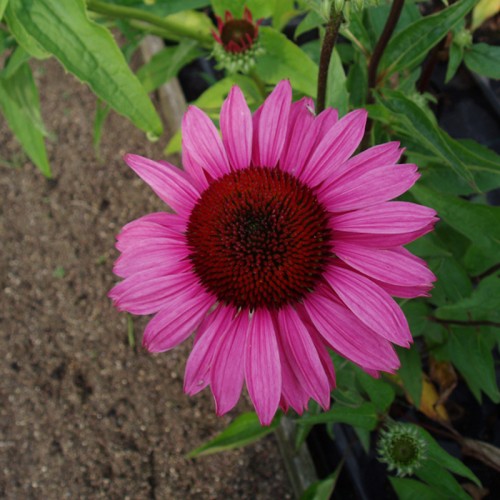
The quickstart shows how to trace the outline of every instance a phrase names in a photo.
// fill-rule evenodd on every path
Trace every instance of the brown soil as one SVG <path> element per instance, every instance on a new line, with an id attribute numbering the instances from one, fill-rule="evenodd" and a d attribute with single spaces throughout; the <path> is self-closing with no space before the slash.
<path id="1" fill-rule="evenodd" d="M 0 282 L 2 293 L 0 312 L 0 341 L 4 355 L 0 370 L 0 497 L 13 499 L 106 498 L 118 499 L 251 498 L 291 498 L 289 484 L 273 436 L 244 449 L 187 461 L 184 455 L 222 430 L 232 418 L 216 418 L 211 397 L 207 391 L 192 399 L 182 393 L 183 371 L 190 344 L 156 357 L 130 346 L 127 335 L 127 317 L 115 310 L 106 295 L 116 280 L 110 268 L 117 255 L 113 239 L 123 224 L 148 212 L 165 209 L 161 202 L 125 165 L 120 157 L 127 151 L 160 158 L 164 143 L 151 144 L 122 117 L 111 114 L 105 128 L 99 161 L 92 148 L 92 124 L 96 98 L 51 60 L 34 68 L 41 92 L 43 117 L 55 138 L 47 143 L 55 180 L 47 181 L 26 158 L 4 122 L 0 120 L 0 242 Z M 133 318 L 138 344 L 147 318 Z M 243 401 L 233 413 L 233 417 L 249 408 Z"/>

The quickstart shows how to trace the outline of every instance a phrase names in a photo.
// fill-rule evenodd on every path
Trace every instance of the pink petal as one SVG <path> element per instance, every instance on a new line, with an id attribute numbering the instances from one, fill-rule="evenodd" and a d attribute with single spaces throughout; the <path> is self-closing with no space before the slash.
<path id="1" fill-rule="evenodd" d="M 336 242 L 334 245 L 334 253 L 350 266 L 364 274 L 370 277 L 380 281 L 404 287 L 411 286 L 429 286 L 436 278 L 423 260 L 413 258 L 409 252 L 404 249 L 375 249 L 344 242 Z"/>
<path id="2" fill-rule="evenodd" d="M 331 108 L 327 108 L 318 115 L 315 120 L 315 132 L 316 140 L 315 145 L 318 145 L 324 137 L 333 127 L 338 121 L 338 110 Z"/>
<path id="3" fill-rule="evenodd" d="M 258 158 L 257 165 L 268 167 L 273 167 L 277 164 L 283 149 L 286 140 L 288 121 L 291 104 L 292 91 L 290 83 L 287 79 L 278 84 L 267 98 L 262 106 L 258 122 L 258 128 L 254 130 L 258 138 Z"/>
<path id="4" fill-rule="evenodd" d="M 171 349 L 181 343 L 191 335 L 197 328 L 208 311 L 213 305 L 215 301 L 214 297 L 206 293 L 198 286 L 198 289 L 185 294 L 179 294 L 170 301 L 167 308 L 159 312 L 149 323 L 144 331 L 143 346 L 150 352 L 163 352 Z"/>
<path id="5" fill-rule="evenodd" d="M 276 332 L 269 311 L 265 309 L 258 309 L 254 312 L 247 335 L 245 354 L 245 378 L 248 391 L 262 425 L 270 425 L 279 405 L 282 385 L 282 380 L 278 347 L 276 337 Z"/>
<path id="6" fill-rule="evenodd" d="M 161 163 L 137 155 L 127 154 L 124 158 L 125 162 L 147 183 L 148 183 L 155 193 L 177 213 L 185 215 L 189 215 L 192 209 L 199 197 L 199 192 L 193 185 L 186 174 L 177 168 L 165 162 Z"/>
<path id="7" fill-rule="evenodd" d="M 292 104 L 290 113 L 287 136 L 285 144 L 280 160 L 280 168 L 285 171 L 292 173 L 296 171 L 300 171 L 310 155 L 314 142 L 314 136 L 307 137 L 315 120 L 311 109 L 313 109 L 313 101 L 309 98 L 304 98 L 299 101 Z"/>
<path id="8" fill-rule="evenodd" d="M 282 381 L 282 400 L 279 405 L 286 411 L 291 406 L 298 414 L 302 414 L 307 409 L 310 396 L 306 391 L 304 387 L 299 380 L 296 371 L 295 364 L 290 351 L 285 344 L 280 333 L 278 336 L 279 356 L 281 361 Z"/>
<path id="9" fill-rule="evenodd" d="M 346 115 L 329 130 L 318 145 L 300 176 L 301 180 L 310 185 L 316 186 L 329 177 L 330 173 L 335 171 L 338 168 L 351 156 L 358 146 L 363 136 L 367 115 L 366 110 L 356 110 Z"/>
<path id="10" fill-rule="evenodd" d="M 407 347 L 413 341 L 406 318 L 400 308 L 390 295 L 369 279 L 355 272 L 336 266 L 331 266 L 325 273 L 326 280 L 344 303 L 364 324 L 384 338 L 399 345 Z"/>
<path id="11" fill-rule="evenodd" d="M 127 248 L 122 248 L 122 254 L 116 261 L 113 268 L 113 272 L 118 276 L 126 278 L 136 273 L 141 273 L 148 270 L 155 271 L 157 276 L 163 276 L 170 273 L 179 273 L 192 268 L 188 259 L 190 251 L 185 242 L 179 242 L 169 238 L 156 238 L 137 242 Z"/>
<path id="12" fill-rule="evenodd" d="M 399 366 L 399 361 L 395 352 L 390 343 L 365 326 L 355 315 L 344 306 L 323 294 L 317 293 L 311 293 L 304 301 L 305 308 L 310 318 L 320 334 L 332 348 L 346 358 L 361 366 L 371 369 L 395 372 Z"/>
<path id="13" fill-rule="evenodd" d="M 260 118 L 262 111 L 263 105 L 261 105 L 255 112 L 252 117 L 253 134 L 252 143 L 252 165 L 257 166 L 261 166 L 260 159 L 260 154 L 258 134 Z"/>
<path id="14" fill-rule="evenodd" d="M 141 273 L 130 276 L 113 287 L 108 295 L 113 301 L 118 310 L 140 315 L 152 314 L 164 309 L 178 294 L 184 294 L 189 290 L 199 290 L 201 285 L 198 285 L 196 276 L 191 272 L 180 274 L 171 274 L 159 276 L 154 268 L 153 270 L 147 270 Z"/>
<path id="15" fill-rule="evenodd" d="M 430 295 L 430 291 L 432 288 L 432 284 L 413 286 L 400 286 L 392 284 L 379 281 L 374 282 L 386 291 L 389 295 L 394 296 L 400 298 L 406 298 L 429 297 Z"/>
<path id="16" fill-rule="evenodd" d="M 369 167 L 376 168 L 395 164 L 399 159 L 403 151 L 402 149 L 399 149 L 399 142 L 391 142 L 379 145 L 370 148 L 351 158 L 328 176 L 324 184 L 318 187 L 320 195 L 324 190 L 328 191 L 332 185 L 334 185 L 339 177 L 352 170 Z"/>
<path id="17" fill-rule="evenodd" d="M 230 164 L 235 169 L 242 169 L 248 167 L 251 161 L 253 129 L 251 112 L 239 87 L 233 86 L 227 98 L 222 106 L 220 116 L 220 124 L 222 135 L 224 145 L 226 149 Z"/>
<path id="18" fill-rule="evenodd" d="M 238 317 L 233 319 L 225 325 L 226 331 L 219 341 L 213 356 L 211 373 L 210 377 L 212 390 L 216 404 L 216 412 L 219 416 L 224 414 L 231 410 L 237 403 L 241 394 L 244 380 L 244 357 L 246 337 L 249 325 L 248 311 L 244 310 L 239 313 Z"/>
<path id="19" fill-rule="evenodd" d="M 432 231 L 434 227 L 435 221 L 434 219 L 431 223 L 416 231 L 410 231 L 405 233 L 395 234 L 391 234 L 383 233 L 377 234 L 350 232 L 335 230 L 335 240 L 348 242 L 368 247 L 381 248 L 390 248 L 402 245 L 406 245 Z"/>
<path id="20" fill-rule="evenodd" d="M 392 201 L 332 217 L 332 230 L 338 231 L 379 234 L 398 234 L 419 231 L 435 221 L 436 212 L 430 208 L 412 203 Z"/>
<path id="21" fill-rule="evenodd" d="M 214 179 L 221 177 L 230 172 L 229 162 L 223 144 L 216 127 L 207 115 L 201 110 L 195 106 L 190 105 L 184 116 L 182 125 L 183 143 L 183 148 L 188 154 L 190 166 L 196 165 L 202 168 Z"/>
<path id="22" fill-rule="evenodd" d="M 200 193 L 204 191 L 209 185 L 205 170 L 201 166 L 196 158 L 193 159 L 191 152 L 184 146 L 184 141 L 183 139 L 182 156 L 182 164 L 186 172 L 190 177 L 193 183 L 200 192 Z"/>
<path id="23" fill-rule="evenodd" d="M 184 387 L 184 391 L 190 395 L 194 395 L 200 391 L 210 383 L 210 371 L 216 346 L 230 324 L 233 320 L 234 313 L 234 309 L 219 304 L 215 310 L 209 315 L 204 318 L 197 332 L 193 348 L 187 361 L 185 372 Z"/>
<path id="24" fill-rule="evenodd" d="M 374 168 L 370 165 L 350 170 L 336 181 L 324 195 L 321 200 L 331 212 L 341 212 L 363 208 L 390 200 L 402 194 L 412 187 L 419 177 L 416 165 L 392 165 Z"/>
<path id="25" fill-rule="evenodd" d="M 325 409 L 329 407 L 330 399 L 330 385 L 326 374 L 315 346 L 307 329 L 294 309 L 288 306 L 281 309 L 278 313 L 278 322 L 285 349 L 289 351 L 298 378 L 308 394 L 310 395 Z"/>

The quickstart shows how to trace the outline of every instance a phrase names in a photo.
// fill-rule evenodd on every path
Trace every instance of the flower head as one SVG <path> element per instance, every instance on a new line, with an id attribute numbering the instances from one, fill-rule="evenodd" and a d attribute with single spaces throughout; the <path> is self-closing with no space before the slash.
<path id="1" fill-rule="evenodd" d="M 407 321 L 392 296 L 407 298 L 427 295 L 435 278 L 424 262 L 402 247 L 432 229 L 436 219 L 434 210 L 408 202 L 388 201 L 407 191 L 418 178 L 415 164 L 396 164 L 402 152 L 398 143 L 386 143 L 353 156 L 363 136 L 367 112 L 357 109 L 339 120 L 336 111 L 329 108 L 315 117 L 311 98 L 292 103 L 290 82 L 282 81 L 252 116 L 240 89 L 235 86 L 222 106 L 220 120 L 222 139 L 211 120 L 199 109 L 191 105 L 183 119 L 183 172 L 167 163 L 127 154 L 125 161 L 176 213 L 152 213 L 126 225 L 118 236 L 117 248 L 121 253 L 113 272 L 124 278 L 109 294 L 118 308 L 136 314 L 156 314 L 145 329 L 143 344 L 150 352 L 168 351 L 195 333 L 194 345 L 186 367 L 184 390 L 191 395 L 210 385 L 219 415 L 231 410 L 239 399 L 244 383 L 263 425 L 270 423 L 278 407 L 304 412 L 311 397 L 327 408 L 335 381 L 334 369 L 327 348 L 333 349 L 376 377 L 379 371 L 394 372 L 400 365 L 392 344 L 408 347 L 412 340 Z"/>
<path id="2" fill-rule="evenodd" d="M 378 446 L 379 460 L 387 464 L 390 471 L 395 470 L 397 475 L 403 477 L 407 475 L 411 475 L 420 468 L 427 455 L 427 443 L 418 433 L 416 428 L 412 425 L 399 423 L 390 423 L 387 428 L 381 431 Z"/>
<path id="3" fill-rule="evenodd" d="M 245 8 L 242 19 L 235 19 L 231 13 L 226 11 L 224 21 L 217 15 L 218 32 L 213 31 L 212 34 L 216 42 L 214 46 L 214 56 L 221 67 L 225 68 L 232 73 L 239 71 L 246 73 L 254 66 L 256 57 L 261 54 L 263 50 L 258 41 L 258 31 L 261 20 L 254 22 L 252 15 L 249 9 Z"/>

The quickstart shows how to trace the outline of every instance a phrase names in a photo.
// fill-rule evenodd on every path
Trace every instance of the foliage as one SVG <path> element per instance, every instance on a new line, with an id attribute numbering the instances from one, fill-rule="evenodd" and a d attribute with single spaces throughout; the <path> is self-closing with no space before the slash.
<path id="1" fill-rule="evenodd" d="M 333 433 L 333 424 L 352 425 L 365 448 L 370 446 L 370 433 L 378 431 L 399 399 L 437 422 L 451 426 L 446 410 L 447 386 L 430 368 L 434 362 L 458 372 L 479 402 L 485 396 L 498 403 L 500 399 L 495 373 L 495 351 L 500 343 L 500 275 L 497 268 L 500 254 L 500 208 L 488 204 L 487 193 L 500 188 L 500 155 L 473 140 L 453 138 L 440 127 L 425 85 L 425 74 L 439 52 L 448 56 L 446 82 L 461 70 L 480 78 L 500 79 L 500 47 L 477 41 L 472 32 L 499 7 L 492 1 L 458 0 L 426 16 L 415 1 L 405 2 L 394 30 L 374 69 L 374 52 L 385 28 L 392 2 L 333 2 L 333 6 L 343 6 L 340 39 L 332 53 L 327 73 L 326 105 L 338 108 L 340 116 L 357 107 L 367 106 L 372 125 L 364 146 L 387 140 L 401 140 L 408 162 L 418 163 L 422 177 L 409 196 L 418 202 L 436 209 L 441 219 L 435 231 L 411 245 L 412 252 L 428 261 L 438 279 L 432 297 L 401 302 L 416 341 L 411 350 L 398 350 L 402 366 L 397 374 L 373 378 L 335 354 L 338 387 L 332 394 L 333 406 L 326 412 L 310 411 L 296 420 L 300 445 L 313 425 L 322 423 Z M 0 0 L 0 50 L 4 54 L 0 77 L 0 111 L 28 156 L 47 178 L 52 174 L 45 146 L 48 135 L 41 115 L 39 94 L 30 61 L 53 57 L 96 94 L 95 142 L 97 148 L 109 109 L 124 115 L 153 141 L 162 135 L 162 124 L 148 94 L 178 74 L 188 64 L 200 56 L 210 60 L 213 45 L 210 9 L 221 17 L 227 9 L 240 18 L 246 5 L 256 18 L 269 19 L 259 30 L 259 41 L 263 50 L 250 74 L 224 74 L 194 102 L 217 122 L 220 106 L 234 83 L 240 86 L 253 110 L 262 103 L 272 85 L 285 78 L 291 81 L 295 98 L 317 96 L 321 44 L 325 21 L 325 1 L 203 0 L 176 1 L 100 0 Z M 429 462 L 412 478 L 389 478 L 399 498 L 468 498 L 453 473 L 479 483 L 470 470 L 443 450 L 430 434 L 417 427 L 430 452 Z M 269 428 L 261 428 L 253 413 L 239 416 L 224 432 L 189 455 L 199 456 L 248 444 L 276 429 L 279 418 Z M 151 32 L 169 41 L 169 45 L 134 73 L 128 63 L 140 40 Z M 310 487 L 303 498 L 327 498 L 335 486 L 341 466 L 331 477 Z M 181 150 L 180 131 L 170 141 L 167 153 Z M 120 47 L 113 36 L 120 32 L 128 41 Z M 372 90 L 369 75 L 375 69 L 376 80 Z M 309 35 L 312 41 L 299 43 L 303 35 Z"/>

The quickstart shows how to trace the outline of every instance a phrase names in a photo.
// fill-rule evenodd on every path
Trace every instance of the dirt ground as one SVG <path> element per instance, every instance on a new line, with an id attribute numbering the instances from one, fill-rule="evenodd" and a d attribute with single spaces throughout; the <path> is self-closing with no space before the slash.
<path id="1" fill-rule="evenodd" d="M 182 393 L 182 378 L 190 343 L 157 357 L 131 347 L 127 334 L 127 316 L 115 310 L 106 295 L 117 279 L 111 271 L 115 257 L 114 238 L 122 225 L 144 214 L 165 208 L 152 192 L 120 159 L 127 151 L 161 159 L 165 140 L 152 144 L 124 118 L 112 113 L 106 123 L 99 160 L 92 147 L 92 124 L 96 100 L 89 90 L 61 69 L 55 61 L 47 61 L 34 68 L 41 92 L 42 114 L 53 137 L 47 144 L 55 179 L 47 181 L 27 159 L 0 117 L 0 286 L 0 339 L 3 359 L 0 368 L 0 497 L 12 499 L 106 498 L 115 499 L 140 499 L 291 498 L 291 492 L 274 437 L 237 451 L 187 461 L 184 455 L 222 430 L 234 416 L 249 408 L 244 401 L 230 416 L 219 419 L 214 414 L 212 398 L 207 391 L 192 399 Z M 139 347 L 146 318 L 133 318 L 135 333 Z"/>

